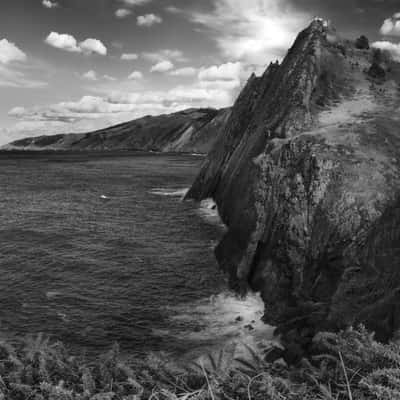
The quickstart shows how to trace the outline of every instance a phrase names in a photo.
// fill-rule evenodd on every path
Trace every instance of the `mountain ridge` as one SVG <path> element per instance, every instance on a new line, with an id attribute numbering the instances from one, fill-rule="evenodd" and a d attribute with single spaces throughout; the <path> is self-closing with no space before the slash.
<path id="1" fill-rule="evenodd" d="M 207 153 L 212 146 L 221 128 L 230 114 L 230 109 L 226 108 L 218 110 L 210 108 L 192 108 L 170 114 L 165 114 L 157 116 L 148 116 L 102 129 L 86 133 L 76 133 L 52 135 L 45 135 L 20 139 L 3 146 L 2 150 L 44 151 L 48 150 L 61 151 L 97 151 L 120 150 L 130 150 L 164 152 Z"/>

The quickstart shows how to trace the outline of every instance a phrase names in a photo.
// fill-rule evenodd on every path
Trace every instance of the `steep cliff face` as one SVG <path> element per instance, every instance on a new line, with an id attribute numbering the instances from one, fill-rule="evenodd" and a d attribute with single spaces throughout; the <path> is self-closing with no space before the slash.
<path id="1" fill-rule="evenodd" d="M 230 114 L 230 109 L 217 110 L 211 109 L 190 109 L 176 113 L 152 117 L 146 117 L 101 130 L 82 134 L 72 134 L 36 137 L 19 140 L 9 144 L 4 148 L 9 149 L 34 150 L 68 150 L 72 151 L 119 150 L 135 150 L 169 152 L 184 152 L 207 153 L 212 147 L 220 131 Z"/>
<path id="2" fill-rule="evenodd" d="M 392 61 L 381 65 L 386 76 L 377 80 L 368 73 L 373 62 L 372 51 L 356 49 L 352 43 L 340 39 L 334 30 L 321 20 L 315 20 L 298 38 L 281 65 L 271 65 L 261 78 L 252 76 L 232 109 L 232 114 L 187 197 L 197 200 L 212 196 L 216 201 L 221 215 L 229 230 L 215 250 L 219 263 L 230 276 L 232 286 L 240 291 L 251 289 L 261 292 L 265 305 L 265 321 L 275 325 L 288 341 L 296 341 L 305 346 L 318 329 L 336 328 L 361 322 L 376 330 L 380 338 L 387 338 L 400 328 L 400 268 L 400 136 L 399 99 L 400 66 Z"/>

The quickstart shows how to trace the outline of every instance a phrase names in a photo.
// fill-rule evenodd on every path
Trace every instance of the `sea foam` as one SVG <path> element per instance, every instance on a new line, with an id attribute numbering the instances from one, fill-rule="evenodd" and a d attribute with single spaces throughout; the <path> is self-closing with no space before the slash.
<path id="1" fill-rule="evenodd" d="M 166 312 L 171 322 L 171 326 L 179 327 L 178 331 L 173 330 L 160 332 L 153 332 L 154 335 L 165 336 L 172 335 L 181 340 L 194 343 L 192 356 L 203 354 L 209 349 L 219 349 L 231 343 L 235 343 L 238 355 L 246 351 L 246 345 L 255 348 L 265 348 L 276 342 L 273 336 L 274 328 L 266 324 L 261 320 L 264 310 L 264 303 L 258 294 L 250 294 L 242 299 L 229 291 L 208 298 L 173 307 L 166 307 Z"/>
<path id="2" fill-rule="evenodd" d="M 198 209 L 198 214 L 205 220 L 210 223 L 222 227 L 220 228 L 225 227 L 220 216 L 217 205 L 213 199 L 209 198 L 200 202 L 200 206 Z"/>
<path id="3" fill-rule="evenodd" d="M 183 199 L 187 193 L 189 189 L 188 188 L 180 189 L 171 189 L 159 188 L 155 188 L 150 191 L 151 194 L 155 195 L 162 196 L 179 197 Z"/>

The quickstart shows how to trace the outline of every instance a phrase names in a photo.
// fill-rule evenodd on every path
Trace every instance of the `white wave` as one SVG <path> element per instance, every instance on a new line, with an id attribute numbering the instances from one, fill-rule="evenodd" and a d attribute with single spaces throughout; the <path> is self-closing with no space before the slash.
<path id="1" fill-rule="evenodd" d="M 189 189 L 188 188 L 180 189 L 171 189 L 159 188 L 155 188 L 150 191 L 150 193 L 154 195 L 163 196 L 178 197 L 183 198 L 187 193 Z"/>
<path id="2" fill-rule="evenodd" d="M 264 323 L 261 319 L 263 315 L 264 305 L 259 295 L 255 294 L 249 294 L 245 298 L 241 298 L 229 292 L 225 292 L 210 298 L 178 306 L 167 307 L 167 313 L 171 322 L 171 326 L 179 326 L 179 331 L 157 332 L 162 336 L 173 335 L 179 339 L 192 341 L 198 343 L 199 349 L 203 346 L 220 348 L 228 343 L 234 342 L 241 345 L 238 348 L 239 353 L 245 351 L 247 345 L 256 348 L 264 348 L 269 347 L 271 343 L 275 343 L 273 336 L 274 328 Z"/>
<path id="3" fill-rule="evenodd" d="M 47 293 L 46 291 L 46 296 L 48 299 L 52 299 L 57 297 L 62 296 L 62 293 L 58 291 L 48 291 Z"/>
<path id="4" fill-rule="evenodd" d="M 66 323 L 70 322 L 69 318 L 68 317 L 65 313 L 59 312 L 56 313 L 59 318 L 64 322 Z"/>
<path id="5" fill-rule="evenodd" d="M 202 201 L 201 200 L 200 206 L 198 210 L 198 214 L 209 223 L 223 227 L 224 227 L 224 225 L 220 216 L 217 205 L 213 199 L 209 198 Z"/>

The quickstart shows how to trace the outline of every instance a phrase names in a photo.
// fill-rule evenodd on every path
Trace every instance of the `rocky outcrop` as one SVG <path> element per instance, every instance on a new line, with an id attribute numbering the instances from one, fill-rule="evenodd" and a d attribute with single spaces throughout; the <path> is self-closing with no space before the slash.
<path id="1" fill-rule="evenodd" d="M 400 329 L 399 297 L 400 293 L 400 136 L 399 99 L 400 66 L 392 62 L 384 80 L 375 81 L 368 73 L 373 58 L 371 50 L 359 49 L 349 41 L 341 40 L 335 31 L 322 20 L 315 20 L 297 39 L 281 65 L 271 64 L 262 77 L 251 77 L 232 110 L 232 114 L 189 193 L 188 198 L 199 200 L 209 197 L 214 198 L 228 230 L 215 251 L 220 265 L 229 274 L 232 287 L 241 292 L 249 289 L 260 292 L 265 304 L 265 321 L 276 326 L 286 343 L 306 349 L 314 333 L 321 329 L 335 329 L 360 322 L 375 330 L 380 339 L 387 339 Z"/>
<path id="2" fill-rule="evenodd" d="M 149 116 L 108 128 L 83 134 L 70 134 L 27 138 L 10 143 L 4 149 L 13 150 L 46 150 L 91 151 L 124 150 L 131 150 L 171 152 L 207 153 L 212 147 L 220 131 L 230 114 L 230 109 L 215 110 L 211 109 L 190 109 L 173 114 L 156 116 Z"/>

